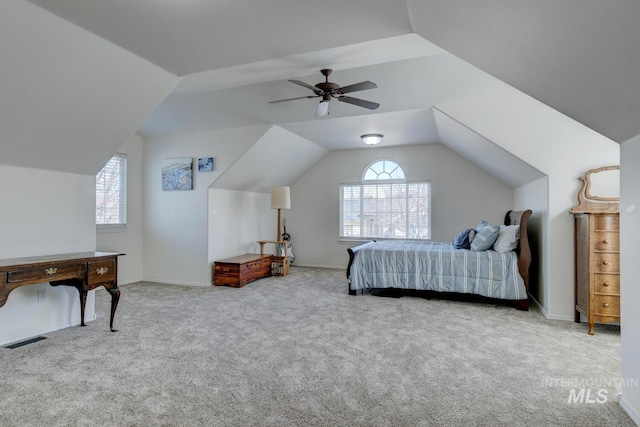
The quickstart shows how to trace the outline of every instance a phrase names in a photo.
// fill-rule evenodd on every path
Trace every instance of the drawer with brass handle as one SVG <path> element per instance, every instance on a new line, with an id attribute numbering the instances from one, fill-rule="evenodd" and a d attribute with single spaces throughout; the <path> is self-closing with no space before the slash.
<path id="1" fill-rule="evenodd" d="M 620 300 L 618 296 L 595 295 L 594 308 L 595 314 L 596 316 L 615 317 L 620 317 Z"/>
<path id="2" fill-rule="evenodd" d="M 594 251 L 601 251 L 618 252 L 620 247 L 619 236 L 619 232 L 596 232 L 593 237 Z"/>
<path id="3" fill-rule="evenodd" d="M 620 279 L 619 275 L 611 274 L 600 274 L 596 273 L 594 276 L 594 290 L 596 294 L 605 294 L 620 295 Z"/>
<path id="4" fill-rule="evenodd" d="M 593 263 L 595 272 L 619 272 L 619 253 L 595 253 L 593 256 Z"/>
<path id="5" fill-rule="evenodd" d="M 47 267 L 37 268 L 17 269 L 8 273 L 7 282 L 12 283 L 29 282 L 33 283 L 40 282 L 47 282 L 61 280 L 71 277 L 75 277 L 79 273 L 86 271 L 86 263 L 73 263 L 58 267 Z"/>
<path id="6" fill-rule="evenodd" d="M 115 263 L 112 259 L 107 261 L 103 261 L 93 262 L 89 263 L 88 272 L 88 277 L 89 283 L 98 283 L 115 280 Z"/>

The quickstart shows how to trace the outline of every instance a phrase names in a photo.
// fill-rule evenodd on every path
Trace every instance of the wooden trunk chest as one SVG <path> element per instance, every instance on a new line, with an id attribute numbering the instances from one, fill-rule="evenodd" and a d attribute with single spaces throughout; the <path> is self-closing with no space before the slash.
<path id="1" fill-rule="evenodd" d="M 214 283 L 216 286 L 227 285 L 235 287 L 242 287 L 247 283 L 265 277 L 271 276 L 271 255 L 247 254 L 217 261 L 214 262 Z"/>

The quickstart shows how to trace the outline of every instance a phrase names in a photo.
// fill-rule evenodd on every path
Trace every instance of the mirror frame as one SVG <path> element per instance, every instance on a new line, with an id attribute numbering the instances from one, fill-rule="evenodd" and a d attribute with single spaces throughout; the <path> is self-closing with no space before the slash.
<path id="1" fill-rule="evenodd" d="M 579 177 L 579 179 L 583 184 L 577 196 L 578 200 L 578 206 L 573 207 L 570 211 L 572 213 L 606 212 L 619 212 L 619 197 L 605 197 L 595 196 L 590 193 L 592 174 L 595 174 L 610 170 L 619 170 L 620 166 L 608 166 L 594 169 L 592 169 L 586 172 L 584 177 Z"/>

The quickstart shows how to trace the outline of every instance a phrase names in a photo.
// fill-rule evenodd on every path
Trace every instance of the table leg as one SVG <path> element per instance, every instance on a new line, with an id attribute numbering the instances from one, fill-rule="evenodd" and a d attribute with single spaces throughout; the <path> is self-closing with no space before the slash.
<path id="1" fill-rule="evenodd" d="M 111 303 L 110 324 L 110 328 L 111 332 L 117 332 L 117 329 L 114 329 L 113 325 L 115 314 L 119 300 L 120 295 L 120 291 L 117 287 L 112 289 L 106 288 L 107 290 L 111 295 L 112 299 Z"/>

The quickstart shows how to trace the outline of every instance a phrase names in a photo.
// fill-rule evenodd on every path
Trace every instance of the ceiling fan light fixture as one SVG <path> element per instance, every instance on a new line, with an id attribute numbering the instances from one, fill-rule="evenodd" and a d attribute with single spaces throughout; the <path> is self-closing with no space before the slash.
<path id="1" fill-rule="evenodd" d="M 321 117 L 329 114 L 329 101 L 320 101 L 317 108 L 315 116 L 317 117 Z"/>
<path id="2" fill-rule="evenodd" d="M 376 83 L 369 81 L 364 81 L 346 86 L 342 87 L 336 83 L 329 82 L 328 77 L 333 71 L 330 69 L 322 69 L 321 72 L 326 80 L 313 86 L 305 82 L 297 80 L 287 80 L 290 82 L 311 90 L 315 94 L 271 101 L 268 103 L 273 104 L 302 99 L 322 98 L 317 108 L 315 116 L 321 117 L 329 114 L 329 103 L 334 97 L 339 101 L 372 110 L 379 108 L 381 104 L 374 102 L 349 96 L 344 94 L 377 88 Z"/>
<path id="3" fill-rule="evenodd" d="M 375 145 L 381 142 L 383 135 L 381 134 L 363 134 L 365 135 L 361 135 L 361 138 L 364 143 L 368 145 Z"/>

